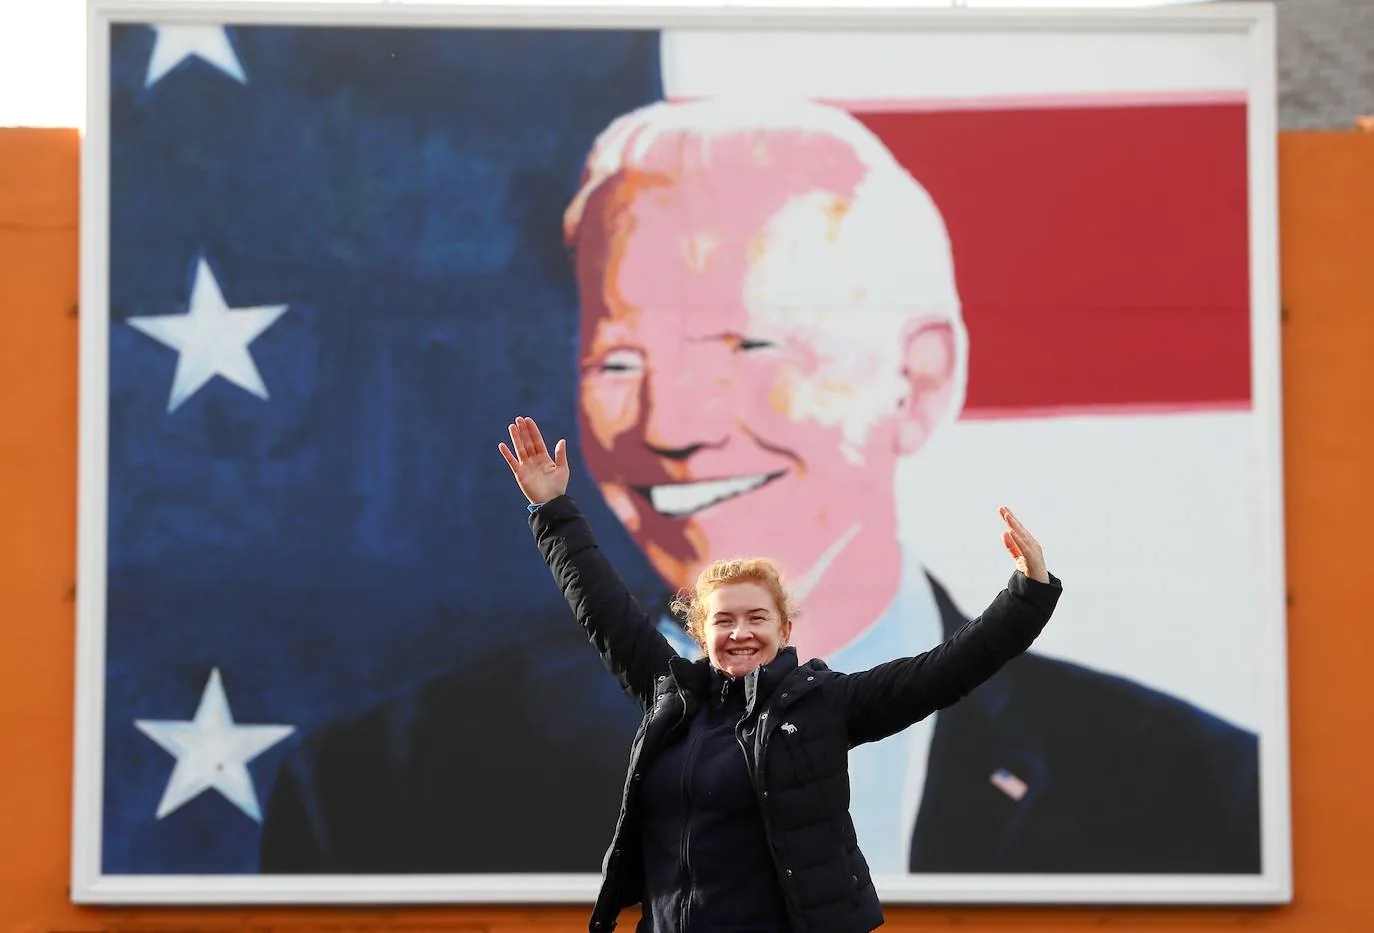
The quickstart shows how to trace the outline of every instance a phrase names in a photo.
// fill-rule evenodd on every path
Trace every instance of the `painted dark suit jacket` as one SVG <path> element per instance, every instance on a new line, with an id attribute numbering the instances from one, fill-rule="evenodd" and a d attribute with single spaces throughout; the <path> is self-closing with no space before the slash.
<path id="1" fill-rule="evenodd" d="M 263 873 L 598 873 L 614 822 L 638 712 L 628 699 L 604 688 L 611 677 L 570 618 L 566 635 L 476 669 L 455 671 L 355 717 L 338 720 L 307 737 L 283 761 L 265 809 L 260 868 Z M 1016 660 L 936 720 L 922 805 L 914 827 L 910 870 L 919 873 L 1258 873 L 1261 867 L 1257 737 L 1184 702 L 1123 679 L 1031 653 Z M 967 621 L 941 586 L 933 584 L 948 634 Z M 1001 769 L 1017 777 L 1026 787 L 1018 799 L 990 780 Z"/>

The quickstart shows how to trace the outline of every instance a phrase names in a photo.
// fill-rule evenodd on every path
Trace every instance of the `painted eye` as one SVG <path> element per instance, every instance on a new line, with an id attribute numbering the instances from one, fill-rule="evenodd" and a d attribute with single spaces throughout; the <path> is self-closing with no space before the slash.
<path id="1" fill-rule="evenodd" d="M 589 367 L 593 371 L 603 373 L 615 374 L 638 373 L 644 369 L 644 357 L 640 351 L 629 349 L 618 349 L 609 352 L 598 362 Z"/>
<path id="2" fill-rule="evenodd" d="M 772 341 L 760 338 L 741 338 L 736 345 L 736 349 L 744 352 L 775 348 L 778 345 Z"/>

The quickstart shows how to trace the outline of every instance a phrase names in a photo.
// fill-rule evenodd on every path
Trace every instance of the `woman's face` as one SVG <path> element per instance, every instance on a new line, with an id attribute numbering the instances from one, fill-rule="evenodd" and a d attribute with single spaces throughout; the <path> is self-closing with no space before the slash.
<path id="1" fill-rule="evenodd" d="M 783 621 L 778 607 L 769 590 L 757 583 L 741 582 L 720 586 L 708 595 L 703 635 L 708 658 L 716 668 L 731 676 L 742 677 L 774 659 L 787 642 L 791 629 L 791 621 Z"/>

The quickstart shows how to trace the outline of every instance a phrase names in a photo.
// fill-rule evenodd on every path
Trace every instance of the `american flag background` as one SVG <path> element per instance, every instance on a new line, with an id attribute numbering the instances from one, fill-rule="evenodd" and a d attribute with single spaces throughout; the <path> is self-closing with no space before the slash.
<path id="1" fill-rule="evenodd" d="M 656 33 L 645 32 L 470 31 L 130 25 L 114 29 L 111 56 L 109 494 L 104 870 L 114 874 L 253 872 L 257 866 L 258 810 L 279 754 L 303 730 L 513 639 L 539 638 L 521 618 L 559 598 L 544 582 L 515 498 L 494 445 L 515 410 L 565 425 L 572 420 L 576 299 L 561 237 L 561 212 L 593 137 L 613 116 L 660 96 Z M 206 696 L 240 723 L 274 728 L 242 739 L 247 775 L 233 799 L 199 785 L 165 799 L 175 762 L 175 730 L 155 723 L 190 720 Z M 627 577 L 638 564 L 622 545 Z"/>

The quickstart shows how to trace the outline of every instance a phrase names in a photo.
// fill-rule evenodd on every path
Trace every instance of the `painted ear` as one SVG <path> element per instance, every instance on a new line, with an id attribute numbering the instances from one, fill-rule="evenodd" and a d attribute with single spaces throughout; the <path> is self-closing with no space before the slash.
<path id="1" fill-rule="evenodd" d="M 916 453 L 927 443 L 936 426 L 947 413 L 954 396 L 958 348 L 953 325 L 947 321 L 926 321 L 912 326 L 902 337 L 902 376 L 907 389 L 900 403 L 896 451 L 904 456 Z"/>

